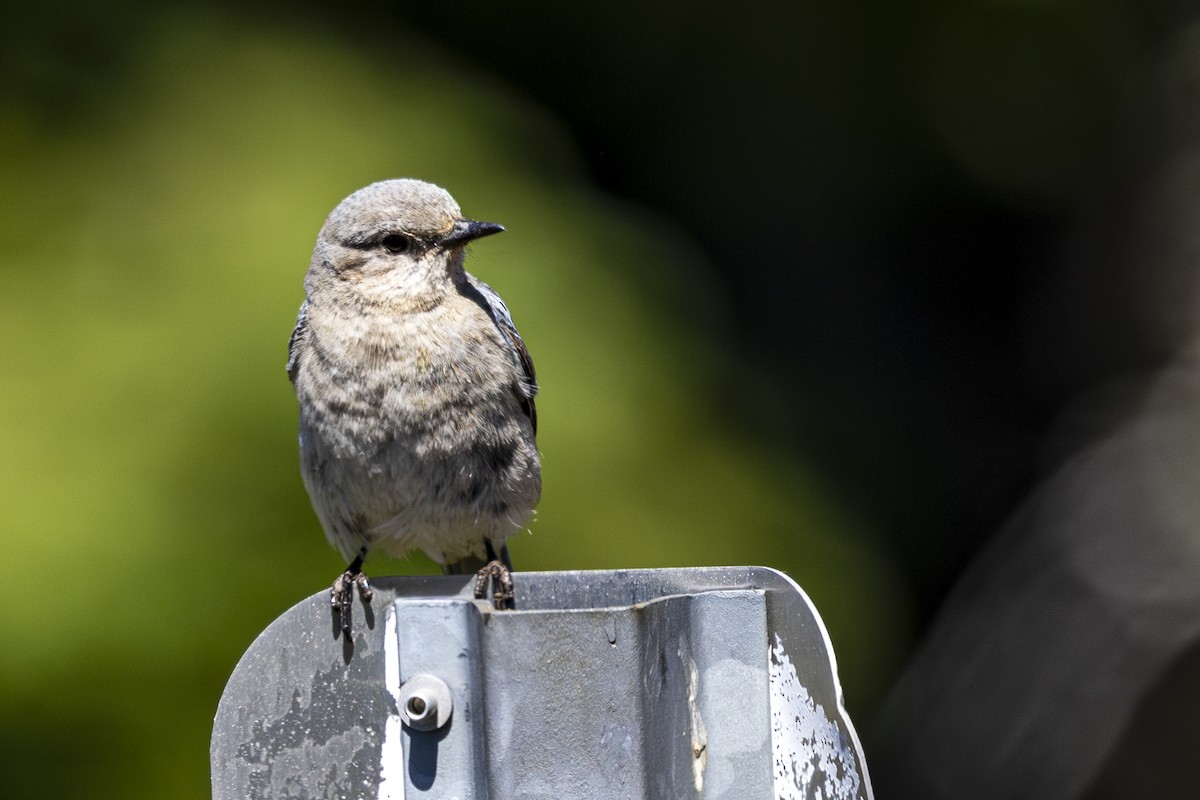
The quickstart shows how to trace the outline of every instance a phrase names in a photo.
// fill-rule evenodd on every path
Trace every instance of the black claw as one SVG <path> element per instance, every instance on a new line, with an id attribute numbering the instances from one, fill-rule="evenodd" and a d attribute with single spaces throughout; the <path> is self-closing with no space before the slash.
<path id="1" fill-rule="evenodd" d="M 338 576 L 331 588 L 331 606 L 338 611 L 340 618 L 340 625 L 342 633 L 347 636 L 351 634 L 352 603 L 354 591 L 357 590 L 359 596 L 364 603 L 369 603 L 373 596 L 373 592 L 366 576 L 361 570 L 363 556 L 361 555 L 354 559 L 343 573 Z"/>
<path id="2" fill-rule="evenodd" d="M 360 572 L 354 576 L 354 583 L 360 597 L 363 602 L 370 602 L 373 597 L 373 591 L 370 587 L 367 577 L 364 573 Z"/>
<path id="3" fill-rule="evenodd" d="M 489 583 L 493 588 L 493 605 L 498 610 L 515 610 L 514 584 L 512 579 L 511 570 L 499 560 L 492 560 L 477 572 L 474 583 L 474 598 L 484 600 L 487 596 Z"/>
<path id="4" fill-rule="evenodd" d="M 331 587 L 330 594 L 331 606 L 338 611 L 340 618 L 340 626 L 343 634 L 349 635 L 351 628 L 352 587 L 355 581 L 354 573 L 347 571 L 340 574 Z"/>

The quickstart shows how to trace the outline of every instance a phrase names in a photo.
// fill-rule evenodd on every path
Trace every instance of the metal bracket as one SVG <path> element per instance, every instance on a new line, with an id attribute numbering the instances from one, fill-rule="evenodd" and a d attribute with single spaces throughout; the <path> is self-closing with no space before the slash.
<path id="1" fill-rule="evenodd" d="M 498 612 L 471 597 L 467 577 L 375 579 L 375 599 L 355 622 L 352 639 L 342 639 L 323 592 L 296 606 L 265 630 L 235 669 L 218 710 L 212 742 L 213 795 L 216 800 L 286 798 L 487 798 L 558 797 L 655 798 L 801 798 L 818 791 L 826 798 L 869 800 L 872 796 L 860 745 L 842 706 L 831 647 L 820 619 L 802 591 L 783 574 L 762 567 L 517 574 L 518 611 Z"/>

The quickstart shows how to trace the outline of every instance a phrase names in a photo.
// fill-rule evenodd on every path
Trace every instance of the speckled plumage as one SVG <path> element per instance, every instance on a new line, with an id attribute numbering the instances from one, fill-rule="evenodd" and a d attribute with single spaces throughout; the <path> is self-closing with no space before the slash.
<path id="1" fill-rule="evenodd" d="M 484 554 L 486 541 L 498 549 L 528 522 L 540 496 L 540 466 L 535 444 L 535 376 L 526 349 L 497 293 L 462 269 L 465 243 L 503 228 L 464 220 L 455 201 L 443 189 L 414 179 L 377 182 L 350 195 L 331 213 L 320 232 L 305 282 L 306 298 L 290 342 L 288 368 L 299 401 L 301 463 L 304 482 L 329 541 L 348 561 L 375 549 L 398 555 L 418 547 L 440 564 Z"/>

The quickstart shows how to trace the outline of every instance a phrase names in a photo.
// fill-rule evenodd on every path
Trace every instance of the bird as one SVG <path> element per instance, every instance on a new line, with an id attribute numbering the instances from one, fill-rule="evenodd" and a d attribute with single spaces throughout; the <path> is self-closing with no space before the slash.
<path id="1" fill-rule="evenodd" d="M 507 538 L 527 526 L 541 495 L 541 465 L 536 443 L 538 382 L 529 352 L 498 292 L 463 269 L 466 245 L 505 230 L 501 224 L 467 219 L 447 190 L 419 179 L 380 180 L 352 193 L 334 208 L 320 229 L 304 284 L 305 295 L 289 342 L 287 372 L 298 399 L 301 475 L 327 539 L 348 564 L 330 589 L 330 600 L 348 636 L 354 586 L 365 604 L 371 599 L 371 587 L 362 568 L 368 553 L 379 551 L 397 557 L 418 548 L 453 575 L 476 571 L 474 595 L 482 600 L 491 585 L 497 610 L 515 607 Z"/>

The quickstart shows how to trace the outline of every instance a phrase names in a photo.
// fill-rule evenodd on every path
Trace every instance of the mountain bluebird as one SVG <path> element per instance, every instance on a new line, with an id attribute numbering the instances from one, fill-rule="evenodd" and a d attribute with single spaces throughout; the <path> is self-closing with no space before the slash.
<path id="1" fill-rule="evenodd" d="M 463 270 L 464 248 L 470 241 L 505 230 L 498 224 L 465 219 L 449 193 L 421 180 L 402 179 L 377 182 L 350 195 L 332 211 L 319 234 L 305 283 L 306 296 L 290 340 L 287 370 L 298 398 L 301 463 L 304 483 L 329 541 L 349 563 L 332 587 L 332 604 L 340 611 L 342 630 L 348 632 L 354 585 L 365 603 L 372 593 L 361 568 L 367 553 L 376 549 L 397 556 L 418 547 L 451 573 L 482 565 L 474 586 L 478 598 L 494 580 L 496 607 L 512 607 L 512 585 L 505 541 L 526 525 L 540 497 L 540 465 L 535 443 L 537 386 L 532 361 L 505 305 L 495 290 Z"/>

